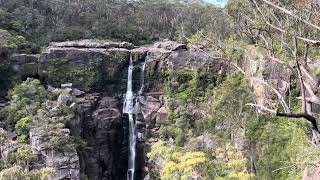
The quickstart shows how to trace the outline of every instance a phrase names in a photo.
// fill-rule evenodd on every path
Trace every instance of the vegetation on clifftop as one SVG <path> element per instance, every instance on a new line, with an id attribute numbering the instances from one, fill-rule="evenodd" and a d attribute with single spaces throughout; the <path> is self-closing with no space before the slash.
<path id="1" fill-rule="evenodd" d="M 196 178 L 205 179 L 247 180 L 252 179 L 301 179 L 307 170 L 319 176 L 314 170 L 318 169 L 320 158 L 319 98 L 320 20 L 320 5 L 318 1 L 310 0 L 303 1 L 291 0 L 231 0 L 224 9 L 196 0 L 181 1 L 177 0 L 141 0 L 137 1 L 117 0 L 70 0 L 66 1 L 40 0 L 27 1 L 23 0 L 0 1 L 0 87 L 5 86 L 10 80 L 8 57 L 14 52 L 29 53 L 37 53 L 51 42 L 89 38 L 129 41 L 138 45 L 164 39 L 168 39 L 186 43 L 206 52 L 233 68 L 225 74 L 213 73 L 209 67 L 202 67 L 197 70 L 189 69 L 161 72 L 166 77 L 160 89 L 164 89 L 167 103 L 168 121 L 159 130 L 160 140 L 152 146 L 148 156 L 151 160 L 161 160 L 163 167 L 156 172 L 150 171 L 154 179 L 175 180 Z M 78 137 L 64 137 L 68 130 L 64 131 L 74 116 L 69 105 L 50 109 L 56 102 L 47 101 L 55 98 L 59 93 L 68 96 L 68 92 L 49 93 L 39 80 L 29 79 L 15 86 L 7 95 L 8 104 L 0 110 L 0 118 L 4 123 L 4 129 L 0 129 L 0 145 L 7 145 L 9 139 L 17 140 L 18 144 L 6 157 L 0 160 L 0 179 L 46 179 L 54 171 L 50 168 L 31 170 L 30 165 L 36 161 L 29 144 L 29 132 L 36 128 L 47 140 L 46 149 L 66 152 L 71 151 L 76 147 L 85 148 L 86 144 Z M 104 72 L 105 66 L 90 59 L 85 59 L 82 66 L 65 66 L 62 58 L 56 64 L 55 60 L 43 65 L 48 67 L 46 73 L 50 85 L 59 86 L 61 82 L 76 79 L 87 90 L 114 74 L 121 81 L 120 72 Z M 259 81 L 251 81 L 255 74 L 245 73 L 248 66 L 255 66 L 257 72 L 263 72 L 257 67 L 265 61 L 269 64 L 276 62 L 282 65 L 280 71 L 287 69 L 291 72 L 286 80 L 263 73 L 259 74 Z M 114 54 L 115 59 L 127 60 L 126 54 Z M 249 57 L 248 49 L 258 53 L 256 57 Z M 245 64 L 251 58 L 258 64 Z M 258 104 L 257 95 L 263 98 L 263 103 Z M 101 73 L 95 70 L 102 67 Z M 152 76 L 157 71 L 151 71 Z"/>

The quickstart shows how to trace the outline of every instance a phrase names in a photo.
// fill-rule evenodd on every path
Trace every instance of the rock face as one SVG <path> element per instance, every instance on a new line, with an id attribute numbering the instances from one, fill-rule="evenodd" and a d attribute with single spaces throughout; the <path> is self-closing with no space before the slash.
<path id="1" fill-rule="evenodd" d="M 119 88 L 119 83 L 121 79 L 121 73 L 125 66 L 129 57 L 129 51 L 126 49 L 115 49 L 93 48 L 57 47 L 49 47 L 46 52 L 42 53 L 40 58 L 39 71 L 40 76 L 44 78 L 49 85 L 57 86 L 64 82 L 72 82 L 74 86 L 82 90 L 87 90 L 98 89 L 112 92 L 115 88 Z M 109 85 L 105 88 L 105 83 Z"/>
<path id="2" fill-rule="evenodd" d="M 37 167 L 53 167 L 55 171 L 52 177 L 53 180 L 67 179 L 78 180 L 80 179 L 80 167 L 79 158 L 76 151 L 74 148 L 63 151 L 58 150 L 50 148 L 48 133 L 44 132 L 44 130 L 35 128 L 31 130 L 30 135 L 30 143 L 34 154 L 38 156 L 38 162 Z M 59 137 L 68 139 L 70 136 L 70 129 L 62 129 L 57 133 L 59 133 Z"/>
<path id="3" fill-rule="evenodd" d="M 13 54 L 10 59 L 10 63 L 12 64 L 12 68 L 14 72 L 17 75 L 22 79 L 26 79 L 28 76 L 32 76 L 32 77 L 37 75 L 38 67 L 38 60 L 40 56 L 40 55 L 19 54 Z"/>
<path id="4" fill-rule="evenodd" d="M 125 120 L 122 116 L 120 104 L 118 100 L 110 97 L 105 97 L 93 103 L 91 107 L 92 112 L 83 112 L 84 114 L 82 125 L 83 130 L 82 134 L 84 139 L 87 143 L 86 148 L 82 154 L 82 170 L 89 179 L 96 180 L 104 179 L 105 180 L 120 180 L 126 178 L 127 157 L 128 153 L 126 148 L 127 146 L 127 142 L 125 134 Z M 80 107 L 86 105 L 80 103 Z"/>
<path id="5" fill-rule="evenodd" d="M 80 90 L 96 92 L 106 92 L 113 94 L 125 91 L 122 87 L 124 82 L 121 80 L 126 79 L 126 70 L 130 53 L 133 57 L 134 62 L 137 63 L 144 61 L 148 52 L 149 57 L 147 62 L 146 77 L 146 84 L 147 88 L 154 88 L 152 91 L 156 90 L 158 84 L 164 77 L 164 72 L 168 71 L 186 69 L 197 69 L 206 66 L 210 66 L 214 72 L 224 71 L 228 67 L 219 59 L 213 58 L 207 53 L 202 50 L 171 41 L 158 42 L 151 45 L 136 48 L 134 45 L 126 42 L 119 43 L 88 40 L 82 40 L 80 41 L 72 41 L 57 43 L 51 43 L 49 47 L 39 55 L 15 54 L 10 58 L 10 69 L 12 80 L 22 80 L 28 77 L 33 77 L 38 78 L 51 86 L 58 87 L 64 83 L 71 83 Z"/>
<path id="6" fill-rule="evenodd" d="M 128 158 L 128 117 L 122 114 L 122 97 L 126 90 L 128 62 L 131 54 L 135 66 L 133 76 L 133 88 L 135 95 L 141 85 L 140 75 L 142 62 L 146 61 L 144 93 L 137 100 L 141 112 L 137 115 L 137 134 L 138 138 L 137 151 L 137 179 L 142 179 L 146 174 L 144 168 L 147 160 L 145 155 L 152 143 L 157 141 L 159 127 L 168 121 L 168 107 L 161 83 L 165 80 L 167 72 L 189 69 L 197 70 L 208 66 L 210 73 L 224 74 L 228 71 L 228 67 L 222 60 L 214 58 L 202 50 L 171 41 L 160 42 L 140 47 L 136 47 L 129 43 L 100 42 L 88 40 L 53 43 L 40 55 L 14 55 L 11 65 L 16 72 L 26 72 L 19 80 L 29 76 L 39 78 L 49 86 L 48 90 L 54 93 L 58 92 L 54 87 L 63 87 L 66 94 L 61 94 L 56 102 L 48 102 L 48 106 L 53 108 L 67 106 L 74 112 L 74 116 L 68 124 L 68 129 L 64 128 L 59 131 L 61 137 L 74 137 L 81 140 L 78 147 L 69 151 L 58 152 L 46 148 L 46 138 L 41 129 L 33 129 L 29 137 L 35 154 L 39 155 L 39 166 L 49 165 L 57 169 L 54 179 L 68 179 L 113 180 L 119 180 L 126 179 Z M 28 67 L 32 67 L 29 72 Z"/>
<path id="7" fill-rule="evenodd" d="M 27 77 L 35 77 L 37 76 L 38 68 L 38 60 L 40 55 L 24 54 L 13 54 L 11 57 L 3 59 L 4 58 L 0 57 L 0 97 L 1 100 L 1 97 L 5 97 L 7 93 L 7 90 L 12 87 L 13 83 L 14 82 L 27 79 Z"/>
<path id="8" fill-rule="evenodd" d="M 290 67 L 286 66 L 280 62 L 267 58 L 262 54 L 258 52 L 254 47 L 247 49 L 246 54 L 244 65 L 244 69 L 252 87 L 257 98 L 257 103 L 262 106 L 266 105 L 270 102 L 266 101 L 275 93 L 271 89 L 271 87 L 279 91 L 282 96 L 285 96 L 289 89 L 290 82 L 290 78 L 292 74 Z"/>
<path id="9" fill-rule="evenodd" d="M 114 42 L 110 42 L 91 40 L 82 40 L 78 41 L 56 42 L 49 44 L 54 47 L 65 47 L 84 48 L 107 48 L 105 49 L 112 48 L 118 48 L 133 49 L 134 47 L 134 45 L 130 43 L 126 42 L 120 42 L 122 43 Z"/>

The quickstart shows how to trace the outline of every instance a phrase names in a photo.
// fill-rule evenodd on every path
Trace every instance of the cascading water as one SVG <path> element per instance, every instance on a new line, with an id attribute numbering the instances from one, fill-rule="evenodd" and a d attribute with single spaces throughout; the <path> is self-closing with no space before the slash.
<path id="1" fill-rule="evenodd" d="M 135 168 L 136 147 L 136 141 L 135 124 L 133 116 L 133 102 L 134 98 L 132 88 L 132 83 L 133 67 L 133 63 L 132 56 L 130 53 L 130 60 L 129 64 L 128 73 L 127 88 L 126 97 L 124 102 L 123 113 L 127 113 L 129 117 L 129 139 L 130 155 L 128 164 L 128 168 L 127 179 L 130 180 L 134 180 Z"/>
<path id="2" fill-rule="evenodd" d="M 135 175 L 136 147 L 137 138 L 136 135 L 136 126 L 133 114 L 138 114 L 142 110 L 137 110 L 141 108 L 140 107 L 138 100 L 133 94 L 132 86 L 133 66 L 133 62 L 132 55 L 130 55 L 130 59 L 128 71 L 127 89 L 125 101 L 124 100 L 123 113 L 124 113 L 128 114 L 129 118 L 129 139 L 130 155 L 128 163 L 128 167 L 127 178 L 129 180 L 133 180 L 135 179 Z M 145 60 L 146 61 L 142 64 L 140 77 L 141 83 L 140 88 L 138 92 L 138 96 L 139 98 L 142 94 L 144 89 L 144 76 L 146 65 L 146 63 L 149 57 L 148 52 Z M 134 105 L 134 98 L 136 101 Z M 136 108 L 134 107 L 136 104 Z"/>
<path id="3" fill-rule="evenodd" d="M 144 83 L 144 74 L 146 66 L 146 63 L 149 58 L 149 52 L 147 52 L 147 55 L 141 69 L 141 76 L 140 74 L 141 85 L 140 89 L 138 93 L 138 96 L 141 96 L 143 92 L 145 86 Z"/>

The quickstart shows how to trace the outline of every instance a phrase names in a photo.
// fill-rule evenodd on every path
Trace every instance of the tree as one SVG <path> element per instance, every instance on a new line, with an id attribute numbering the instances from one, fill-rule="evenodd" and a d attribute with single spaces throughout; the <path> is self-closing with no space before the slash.
<path id="1" fill-rule="evenodd" d="M 269 85 L 267 85 L 278 97 L 279 103 L 282 107 L 264 107 L 254 104 L 249 104 L 276 114 L 278 116 L 292 118 L 303 118 L 311 124 L 311 128 L 313 135 L 313 141 L 320 147 L 320 132 L 317 123 L 317 112 L 312 110 L 312 106 L 320 104 L 319 97 L 317 94 L 317 90 L 319 79 L 315 77 L 308 66 L 308 61 L 312 61 L 315 57 L 314 50 L 318 48 L 320 43 L 318 34 L 320 30 L 320 27 L 317 25 L 318 19 L 319 4 L 313 1 L 307 1 L 301 9 L 301 4 L 297 4 L 293 2 L 283 1 L 277 2 L 266 0 L 249 0 L 241 2 L 235 0 L 230 3 L 228 7 L 229 11 L 238 15 L 242 13 L 241 20 L 236 19 L 239 24 L 239 28 L 238 35 L 251 39 L 253 43 L 267 50 L 268 54 L 270 58 L 283 63 L 294 62 L 295 66 L 293 68 L 296 73 L 295 77 L 300 86 L 302 107 L 300 112 L 292 112 L 291 107 L 277 91 Z M 245 4 L 246 9 L 236 10 L 231 6 L 237 3 Z M 250 13 L 247 9 L 253 10 Z"/>
<path id="2" fill-rule="evenodd" d="M 39 80 L 28 78 L 27 80 L 16 86 L 9 92 L 9 100 L 10 98 L 9 104 L 6 108 L 7 118 L 10 124 L 14 125 L 20 120 L 23 118 L 27 118 L 27 117 L 35 115 L 40 108 L 42 107 L 44 102 L 49 98 L 49 94 L 46 90 L 41 84 Z"/>
<path id="3" fill-rule="evenodd" d="M 11 34 L 11 33 L 6 30 L 0 29 L 0 57 L 5 57 L 8 53 L 16 51 L 17 49 L 25 43 L 25 38 L 21 36 L 15 36 Z"/>

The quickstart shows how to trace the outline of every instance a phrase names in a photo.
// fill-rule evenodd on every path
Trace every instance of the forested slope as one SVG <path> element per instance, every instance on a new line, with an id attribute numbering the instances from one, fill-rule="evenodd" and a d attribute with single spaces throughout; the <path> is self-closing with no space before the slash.
<path id="1" fill-rule="evenodd" d="M 129 59 L 133 57 L 136 68 L 134 74 L 139 75 L 141 63 L 145 63 L 145 94 L 135 102 L 141 101 L 144 121 L 140 122 L 139 157 L 141 174 L 147 179 L 304 179 L 319 178 L 320 144 L 319 116 L 320 112 L 320 3 L 316 0 L 230 0 L 226 7 L 220 8 L 198 0 L 141 0 L 137 1 L 117 0 L 0 0 L 0 88 L 13 88 L 0 98 L 1 147 L 7 147 L 7 142 L 19 144 L 11 151 L 2 151 L 2 160 L 0 178 L 9 179 L 14 175 L 31 179 L 47 179 L 54 170 L 48 167 L 40 169 L 33 166 L 39 163 L 31 150 L 30 133 L 41 127 L 54 145 L 72 149 L 72 156 L 84 159 L 74 173 L 85 180 L 91 172 L 97 180 L 101 177 L 118 177 L 117 172 L 125 173 L 126 156 L 118 161 L 112 153 L 127 154 L 126 118 L 120 113 L 124 78 Z M 25 62 L 14 60 L 17 53 L 36 54 L 30 64 L 35 66 L 32 78 L 39 78 L 42 82 L 24 77 L 18 77 L 14 67 L 20 67 Z M 93 149 L 105 148 L 110 152 L 95 158 L 100 162 L 93 162 L 89 157 L 97 154 Z M 99 124 L 90 123 L 113 119 L 114 125 L 101 130 Z M 89 129 L 77 126 L 84 134 L 72 130 L 75 122 L 91 125 Z M 51 87 L 71 82 L 80 89 L 59 87 Z M 93 39 L 89 41 L 76 41 L 48 46 L 51 42 L 76 40 Z M 94 143 L 96 130 L 101 142 L 101 146 Z M 137 45 L 114 43 L 110 40 L 130 42 Z M 140 79 L 134 77 L 133 86 L 139 86 Z M 89 162 L 99 168 L 84 168 Z M 58 140 L 65 134 L 69 139 Z M 83 105 L 74 109 L 73 103 Z M 118 140 L 113 137 L 123 138 Z"/>

